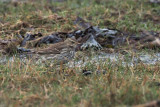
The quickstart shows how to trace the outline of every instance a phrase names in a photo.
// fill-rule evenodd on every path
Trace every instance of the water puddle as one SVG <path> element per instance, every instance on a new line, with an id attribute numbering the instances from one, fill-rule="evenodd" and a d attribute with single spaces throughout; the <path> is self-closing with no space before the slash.
<path id="1" fill-rule="evenodd" d="M 88 63 L 92 63 L 96 65 L 108 63 L 112 63 L 117 64 L 122 63 L 123 66 L 134 66 L 140 63 L 151 65 L 153 65 L 159 63 L 160 63 L 160 53 L 155 53 L 154 55 L 148 54 L 141 54 L 137 56 L 133 56 L 133 57 L 120 54 L 117 53 L 113 54 L 106 53 L 102 53 L 98 55 L 95 55 L 95 56 L 88 58 L 90 57 L 85 57 L 85 59 L 84 57 L 85 61 L 81 60 L 77 61 L 71 61 L 67 64 L 71 67 L 75 66 L 78 67 L 82 67 L 88 64 Z"/>
<path id="2" fill-rule="evenodd" d="M 97 65 L 101 64 L 110 63 L 118 64 L 120 63 L 124 66 L 134 66 L 140 63 L 151 65 L 157 64 L 160 63 L 160 53 L 155 53 L 152 55 L 153 54 L 144 53 L 146 54 L 142 53 L 141 54 L 134 56 L 129 56 L 116 53 L 112 54 L 108 53 L 104 53 L 102 52 L 96 55 L 90 56 L 91 57 L 86 56 L 79 60 L 73 59 L 66 63 L 67 66 L 70 67 L 83 67 L 87 65 L 89 63 Z M 30 61 L 31 63 L 38 64 L 45 64 L 46 62 L 53 63 L 54 63 L 56 58 L 60 56 L 54 55 L 36 55 L 27 55 L 21 54 L 23 55 L 11 56 L 13 57 L 5 56 L 1 56 L 0 59 L 0 64 L 4 64 L 10 62 L 8 63 L 16 61 L 17 59 L 21 61 L 21 62 L 25 62 Z"/>

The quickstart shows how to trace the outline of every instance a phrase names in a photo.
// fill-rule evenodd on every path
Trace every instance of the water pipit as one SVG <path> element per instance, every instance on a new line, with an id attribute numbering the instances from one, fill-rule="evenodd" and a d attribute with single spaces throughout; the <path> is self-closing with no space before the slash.
<path id="1" fill-rule="evenodd" d="M 74 38 L 69 38 L 67 39 L 63 42 L 58 42 L 60 43 L 51 44 L 48 48 L 37 50 L 39 51 L 35 51 L 35 53 L 40 54 L 59 54 L 64 52 L 62 51 L 71 52 L 69 51 L 74 51 L 78 43 Z"/>

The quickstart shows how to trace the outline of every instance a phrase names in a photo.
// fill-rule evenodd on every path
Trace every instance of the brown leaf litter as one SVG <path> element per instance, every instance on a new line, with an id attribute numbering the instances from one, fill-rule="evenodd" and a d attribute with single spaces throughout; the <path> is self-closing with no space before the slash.
<path id="1" fill-rule="evenodd" d="M 44 35 L 40 33 L 34 34 L 28 33 L 25 35 L 18 35 L 19 39 L 7 40 L 1 40 L 0 43 L 0 49 L 4 51 L 5 53 L 20 52 L 28 52 L 34 54 L 60 54 L 63 50 L 68 51 L 76 51 L 80 50 L 82 51 L 91 48 L 93 48 L 97 50 L 104 50 L 109 49 L 111 48 L 115 50 L 132 49 L 152 48 L 160 47 L 160 33 L 151 31 L 150 32 L 146 31 L 141 32 L 140 35 L 129 35 L 119 31 L 105 28 L 100 28 L 96 26 L 92 26 L 92 25 L 81 18 L 77 17 L 75 24 L 76 24 L 81 27 L 82 30 L 77 30 L 70 32 L 57 32 L 47 36 L 42 36 Z M 43 49 L 43 44 L 47 44 Z M 24 49 L 27 48 L 31 50 L 29 51 Z M 128 48 L 122 48 L 124 47 L 130 47 Z M 22 25 L 24 24 L 25 26 L 24 22 Z"/>

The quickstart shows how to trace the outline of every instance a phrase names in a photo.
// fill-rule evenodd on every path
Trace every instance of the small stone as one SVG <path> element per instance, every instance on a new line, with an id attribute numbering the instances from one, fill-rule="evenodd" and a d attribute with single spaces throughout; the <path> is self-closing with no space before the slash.
<path id="1" fill-rule="evenodd" d="M 92 71 L 86 70 L 84 70 L 82 71 L 83 75 L 87 76 L 92 74 Z"/>

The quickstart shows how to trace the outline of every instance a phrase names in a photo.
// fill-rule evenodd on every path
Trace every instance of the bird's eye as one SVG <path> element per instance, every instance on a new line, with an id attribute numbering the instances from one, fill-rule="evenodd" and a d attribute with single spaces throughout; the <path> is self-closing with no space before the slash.
<path id="1" fill-rule="evenodd" d="M 72 43 L 75 43 L 75 41 L 72 41 Z"/>

